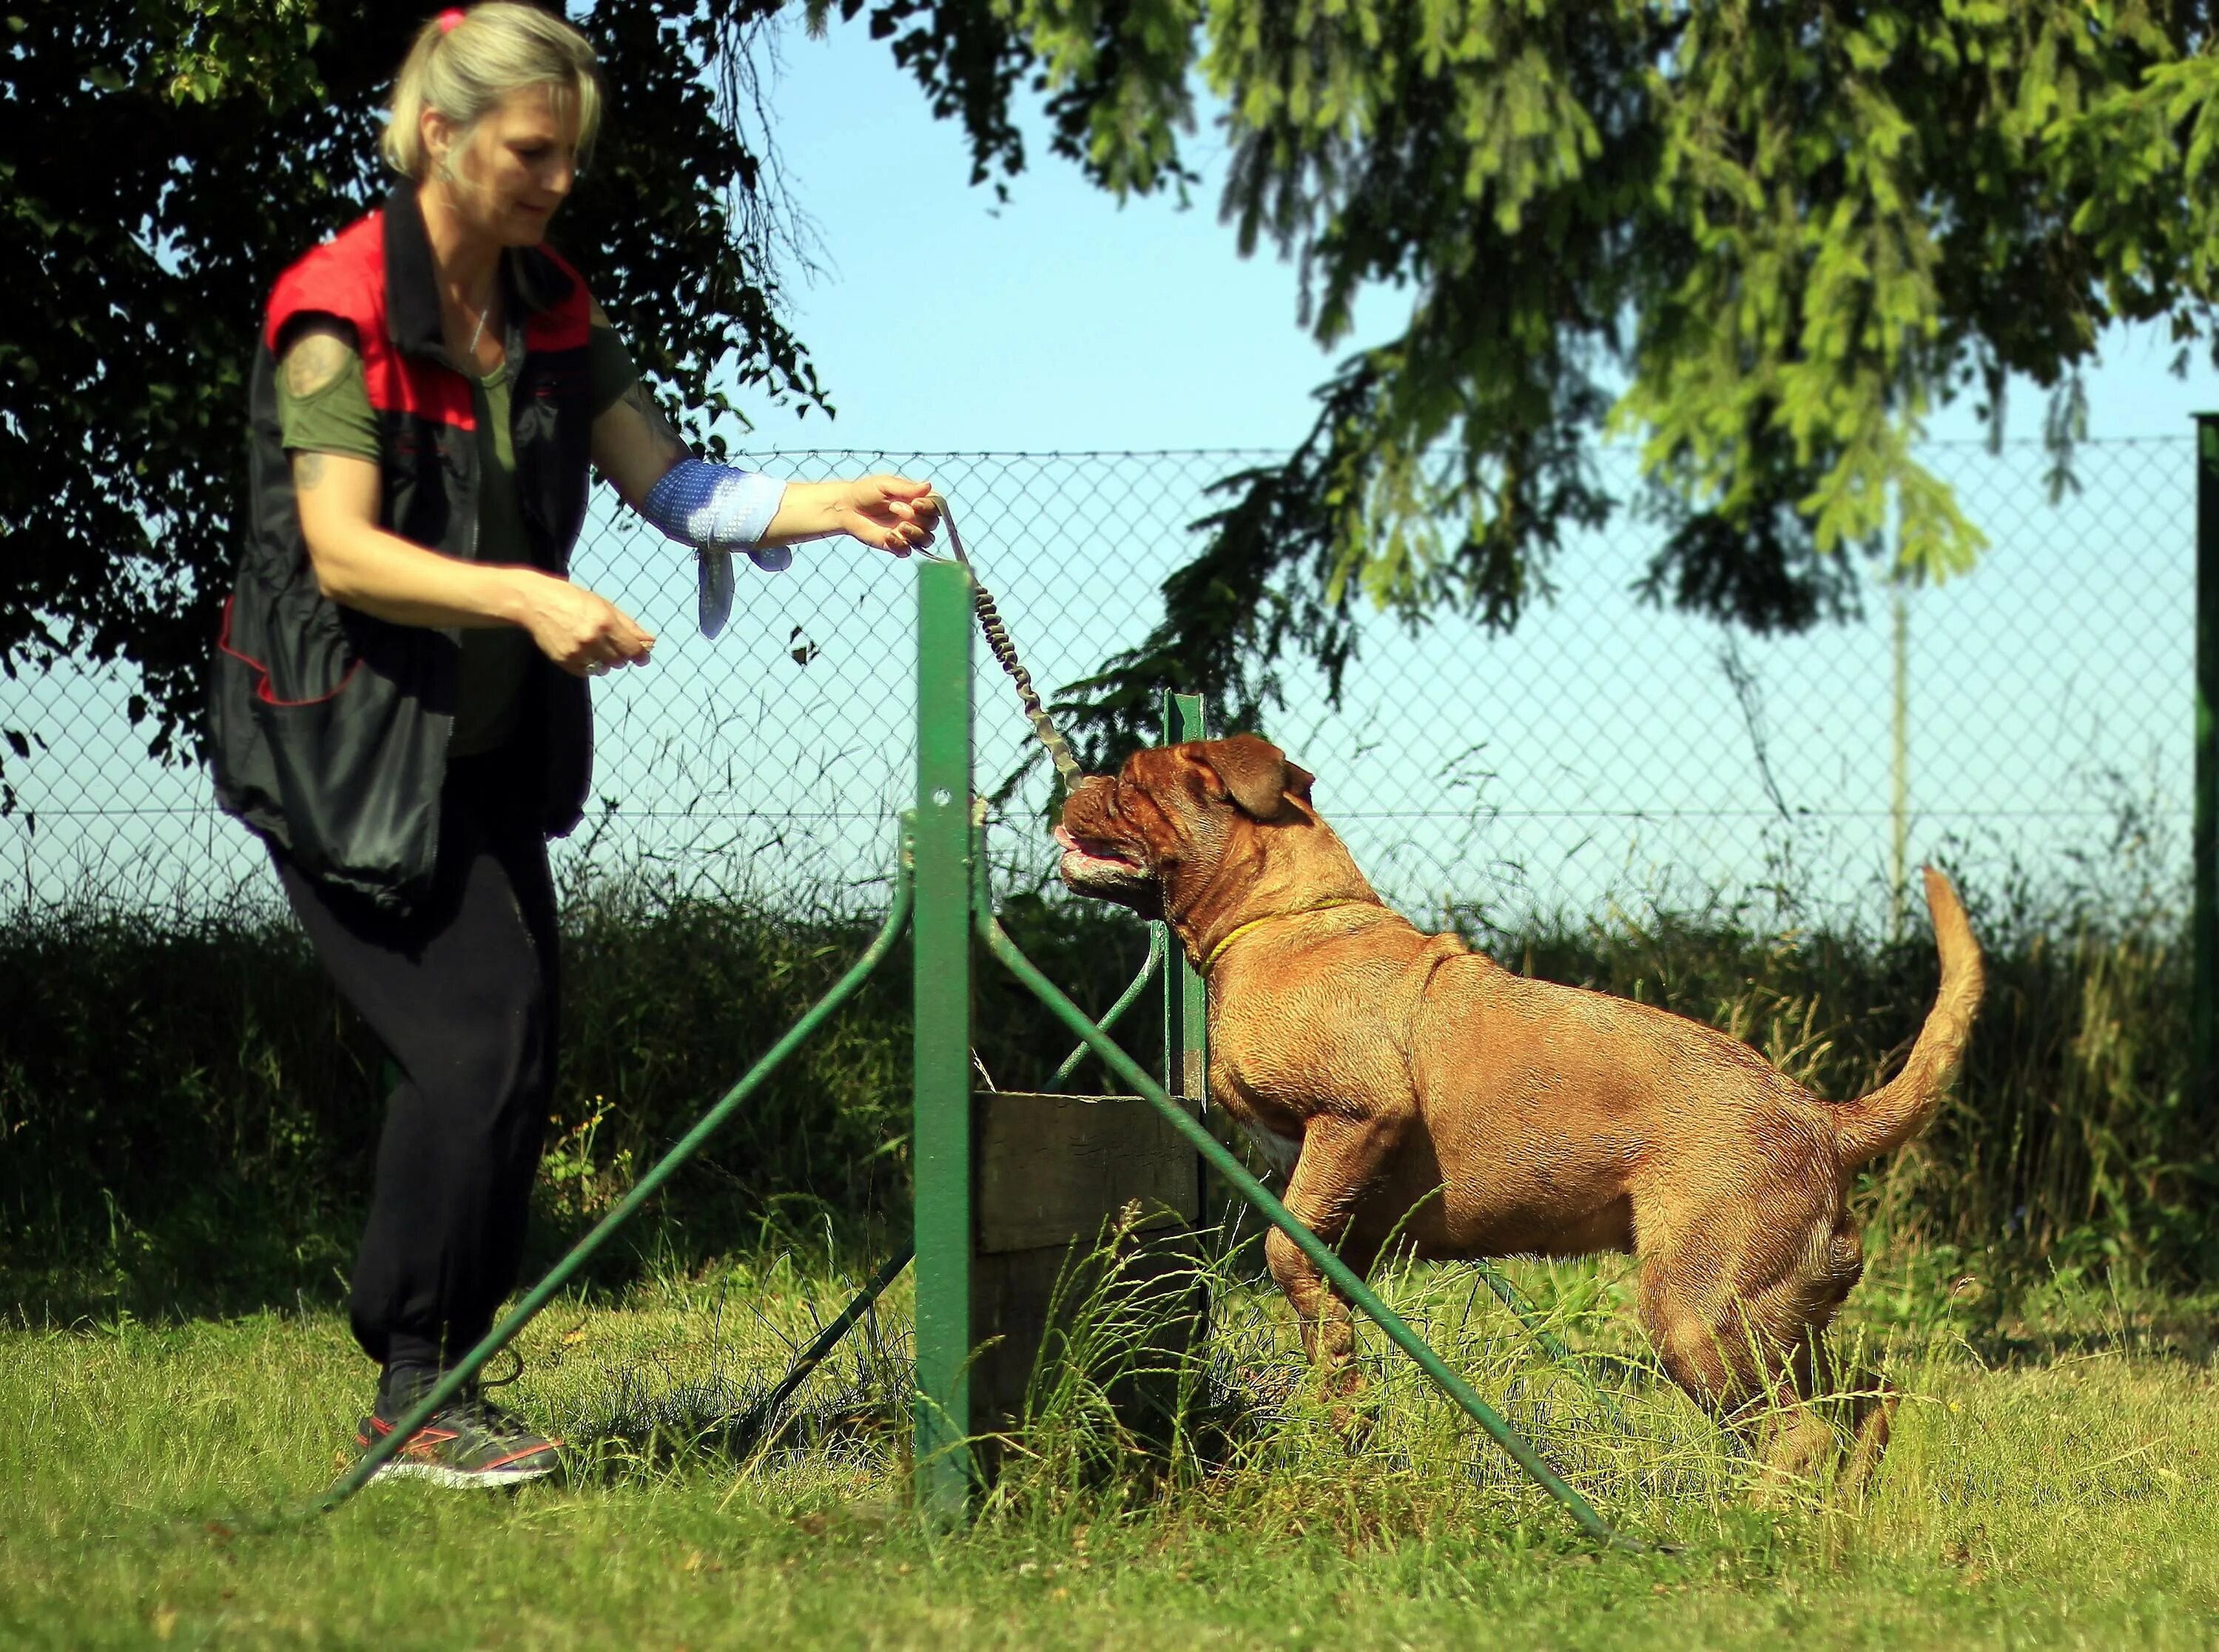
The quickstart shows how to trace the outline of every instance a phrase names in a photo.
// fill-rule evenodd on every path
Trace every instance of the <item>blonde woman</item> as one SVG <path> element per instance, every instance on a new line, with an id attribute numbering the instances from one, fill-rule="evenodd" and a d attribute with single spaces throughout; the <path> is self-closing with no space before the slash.
<path id="1" fill-rule="evenodd" d="M 581 818 L 591 764 L 589 679 L 648 661 L 654 637 L 617 606 L 567 577 L 594 469 L 639 513 L 699 553 L 704 629 L 722 624 L 736 552 L 774 572 L 794 542 L 841 534 L 899 556 L 931 541 L 929 484 L 895 476 L 790 484 L 699 461 L 667 424 L 575 270 L 542 244 L 598 127 L 601 92 L 591 47 L 557 15 L 520 3 L 483 3 L 426 23 L 397 77 L 383 151 L 401 180 L 382 207 L 304 256 L 277 280 L 263 324 L 252 378 L 249 529 L 219 642 L 211 729 L 218 799 L 268 842 L 283 885 L 320 960 L 394 1058 L 370 1211 L 350 1286 L 353 1331 L 382 1375 L 357 1443 L 377 1439 L 486 1332 L 518 1275 L 526 1208 L 556 1071 L 556 916 L 544 843 Z M 470 1388 L 406 1444 L 384 1471 L 459 1487 L 513 1483 L 555 1469 L 556 1446 Z"/>

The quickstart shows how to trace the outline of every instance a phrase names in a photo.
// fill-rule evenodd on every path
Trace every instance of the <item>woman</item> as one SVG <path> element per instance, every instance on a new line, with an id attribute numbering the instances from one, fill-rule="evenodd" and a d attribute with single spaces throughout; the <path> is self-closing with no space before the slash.
<path id="1" fill-rule="evenodd" d="M 484 3 L 426 24 L 396 80 L 383 151 L 403 180 L 383 206 L 287 270 L 274 287 L 253 370 L 250 527 L 220 641 L 212 721 L 218 798 L 267 841 L 288 897 L 326 968 L 391 1053 L 399 1078 L 388 1098 L 370 1216 L 350 1287 L 353 1331 L 382 1374 L 357 1444 L 380 1438 L 485 1332 L 517 1277 L 526 1208 L 555 1075 L 556 918 L 544 842 L 576 824 L 588 791 L 591 677 L 647 661 L 655 638 L 616 606 L 567 579 L 569 555 L 585 515 L 590 463 L 641 515 L 701 554 L 705 630 L 720 622 L 733 551 L 779 568 L 790 543 L 842 533 L 899 556 L 930 542 L 929 483 L 891 476 L 784 484 L 697 460 L 667 423 L 575 270 L 541 244 L 598 125 L 600 90 L 591 47 L 559 16 L 522 3 Z M 553 1469 L 555 1447 L 468 1388 L 387 1465 L 448 1486 L 509 1483 Z"/>

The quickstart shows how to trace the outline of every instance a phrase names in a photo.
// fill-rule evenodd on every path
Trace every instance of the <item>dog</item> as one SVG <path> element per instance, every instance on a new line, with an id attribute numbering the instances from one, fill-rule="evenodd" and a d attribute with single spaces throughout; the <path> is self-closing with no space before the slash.
<path id="1" fill-rule="evenodd" d="M 1783 1476 L 1835 1472 L 1842 1487 L 1861 1487 L 1885 1450 L 1896 1394 L 1880 1376 L 1858 1372 L 1849 1400 L 1816 1404 L 1838 1389 L 1824 1332 L 1863 1269 L 1862 1248 L 1844 1196 L 1859 1167 L 1916 1136 L 1932 1115 L 1960 1060 L 1983 990 L 1983 959 L 1954 887 L 1933 868 L 1924 875 L 1942 964 L 1940 991 L 1899 1075 L 1868 1095 L 1840 1103 L 1816 1097 L 1731 1035 L 1652 1006 L 1518 976 L 1451 935 L 1426 935 L 1383 904 L 1311 801 L 1313 776 L 1259 736 L 1239 735 L 1136 752 L 1115 776 L 1089 775 L 1068 798 L 1054 835 L 1067 887 L 1166 921 L 1208 985 L 1209 1092 L 1285 1177 L 1284 1204 L 1362 1276 L 1391 1240 L 1431 1259 L 1631 1252 L 1638 1260 L 1638 1314 L 1667 1374 L 1706 1411 L 1744 1433 L 1771 1415 L 1765 1462 Z M 1345 1426 L 1357 1389 L 1351 1309 L 1291 1241 L 1274 1228 L 1265 1241 L 1270 1270 L 1297 1315 L 1305 1350 Z M 1768 1413 L 1768 1401 L 1792 1392 L 1806 1403 Z"/>

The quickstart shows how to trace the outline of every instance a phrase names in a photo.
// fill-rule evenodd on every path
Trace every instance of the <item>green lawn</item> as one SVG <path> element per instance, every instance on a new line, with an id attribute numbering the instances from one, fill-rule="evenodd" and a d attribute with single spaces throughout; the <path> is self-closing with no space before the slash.
<path id="1" fill-rule="evenodd" d="M 1752 1508 L 1744 1469 L 1669 1388 L 1613 1378 L 1623 1423 L 1606 1421 L 1576 1382 L 1532 1363 L 1514 1327 L 1460 1270 L 1418 1270 L 1389 1282 L 1394 1297 L 1611 1517 L 1680 1552 L 1601 1556 L 1366 1335 L 1383 1404 L 1372 1442 L 1352 1457 L 1291 1386 L 1291 1339 L 1275 1300 L 1238 1293 L 1224 1303 L 1218 1384 L 1248 1399 L 1229 1446 L 1159 1482 L 1137 1475 L 1078 1483 L 1070 1468 L 1087 1435 L 1067 1414 L 1043 1431 L 1041 1451 L 967 1531 L 926 1531 L 905 1510 L 898 1384 L 904 1303 L 817 1377 L 792 1428 L 764 1451 L 737 1453 L 712 1425 L 781 1367 L 786 1349 L 841 1300 L 842 1282 L 782 1258 L 550 1310 L 526 1333 L 517 1404 L 584 1447 L 573 1483 L 485 1497 L 378 1485 L 331 1517 L 287 1516 L 337 1470 L 368 1382 L 340 1319 L 323 1310 L 175 1326 L 0 1331 L 0 1643 L 27 1645 L 342 1643 L 420 1645 L 1272 1646 L 2212 1645 L 2219 1631 L 2219 1400 L 2201 1341 L 2152 1336 L 2149 1317 L 2084 1295 L 1968 1341 L 1947 1308 L 1906 1315 L 1918 1293 L 1868 1283 L 1856 1301 L 1911 1395 L 1876 1494 L 1861 1511 Z M 1524 1272 L 1582 1346 L 1630 1346 L 1608 1308 L 1617 1269 Z"/>

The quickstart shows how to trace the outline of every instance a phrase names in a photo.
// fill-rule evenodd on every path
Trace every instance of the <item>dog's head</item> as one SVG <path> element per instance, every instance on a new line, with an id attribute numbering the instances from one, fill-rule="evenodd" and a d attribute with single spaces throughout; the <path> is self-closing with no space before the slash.
<path id="1" fill-rule="evenodd" d="M 1059 869 L 1065 884 L 1077 893 L 1122 904 L 1151 918 L 1165 916 L 1167 901 L 1176 909 L 1182 887 L 1212 881 L 1260 832 L 1274 825 L 1317 825 L 1308 806 L 1313 776 L 1260 736 L 1245 734 L 1135 752 L 1115 776 L 1089 776 L 1071 793 L 1054 836 L 1064 850 Z"/>

